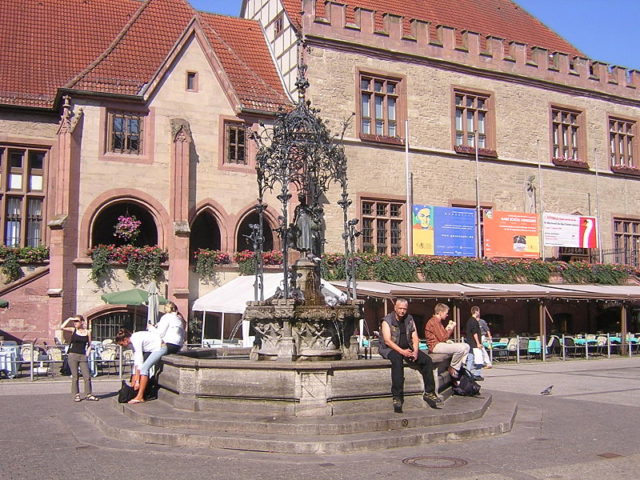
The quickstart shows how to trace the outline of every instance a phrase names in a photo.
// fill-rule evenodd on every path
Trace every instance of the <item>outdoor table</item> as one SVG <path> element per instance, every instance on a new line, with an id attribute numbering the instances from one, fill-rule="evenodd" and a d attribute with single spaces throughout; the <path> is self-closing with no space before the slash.
<path id="1" fill-rule="evenodd" d="M 17 368 L 18 346 L 4 346 L 0 348 L 0 371 L 4 371 L 9 378 L 14 378 L 17 372 Z"/>
<path id="2" fill-rule="evenodd" d="M 611 343 L 618 343 L 618 344 L 622 343 L 621 341 L 621 337 L 615 336 L 610 336 L 609 339 Z M 638 342 L 638 339 L 634 337 L 630 337 L 627 339 L 628 343 L 632 343 L 634 344 Z"/>
<path id="3" fill-rule="evenodd" d="M 540 354 L 541 352 L 541 341 L 539 340 L 529 340 L 528 344 L 528 348 L 527 350 L 529 354 Z"/>
<path id="4" fill-rule="evenodd" d="M 491 344 L 487 341 L 486 341 L 482 343 L 485 347 L 486 348 L 490 348 L 494 349 L 505 348 L 507 347 L 507 343 L 498 341 L 491 342 Z"/>
<path id="5" fill-rule="evenodd" d="M 598 341 L 595 339 L 575 338 L 574 339 L 574 344 L 576 345 L 583 346 L 586 344 L 593 345 L 597 345 Z"/>

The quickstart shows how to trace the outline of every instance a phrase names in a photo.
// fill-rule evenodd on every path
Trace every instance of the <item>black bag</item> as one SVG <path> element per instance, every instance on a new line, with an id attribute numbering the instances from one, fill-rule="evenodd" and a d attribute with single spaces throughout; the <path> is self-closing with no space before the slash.
<path id="1" fill-rule="evenodd" d="M 122 380 L 122 384 L 121 388 L 118 392 L 118 403 L 126 403 L 136 397 L 137 393 L 131 385 L 127 384 L 125 380 Z"/>
<path id="2" fill-rule="evenodd" d="M 63 362 L 59 372 L 60 372 L 61 375 L 66 376 L 70 376 L 72 372 L 71 371 L 68 361 L 68 357 L 64 356 Z"/>
<path id="3" fill-rule="evenodd" d="M 473 378 L 472 374 L 464 368 L 461 368 L 459 374 L 459 378 L 453 380 L 453 385 L 452 390 L 453 394 L 463 396 L 474 396 L 479 395 L 481 387 Z"/>

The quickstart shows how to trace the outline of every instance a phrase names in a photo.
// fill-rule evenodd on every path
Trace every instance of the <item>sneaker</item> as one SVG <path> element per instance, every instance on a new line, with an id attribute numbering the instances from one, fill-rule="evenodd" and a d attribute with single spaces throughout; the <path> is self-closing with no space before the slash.
<path id="1" fill-rule="evenodd" d="M 397 413 L 402 413 L 402 407 L 403 403 L 401 399 L 397 398 L 394 398 L 393 400 L 393 404 L 394 412 Z"/>
<path id="2" fill-rule="evenodd" d="M 484 381 L 484 377 L 480 376 L 475 376 L 472 378 L 476 381 Z"/>
<path id="3" fill-rule="evenodd" d="M 434 392 L 425 392 L 423 395 L 423 399 L 430 407 L 434 409 L 438 408 L 437 406 L 439 398 L 438 397 Z"/>

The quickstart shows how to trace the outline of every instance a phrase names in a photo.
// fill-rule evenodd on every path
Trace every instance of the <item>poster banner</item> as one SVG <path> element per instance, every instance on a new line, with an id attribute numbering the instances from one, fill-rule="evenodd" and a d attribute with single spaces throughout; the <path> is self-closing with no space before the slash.
<path id="1" fill-rule="evenodd" d="M 484 256 L 489 257 L 539 258 L 540 254 L 539 249 L 538 214 L 515 212 L 505 212 L 492 210 L 485 212 L 483 224 L 484 228 Z"/>
<path id="2" fill-rule="evenodd" d="M 460 256 L 472 257 L 476 256 L 476 241 L 475 210 L 467 208 L 441 207 L 413 204 L 412 214 L 413 253 L 427 255 Z"/>
<path id="3" fill-rule="evenodd" d="M 590 216 L 584 216 L 563 214 L 548 213 L 544 212 L 543 217 L 544 246 L 550 246 L 584 248 L 597 248 L 597 218 Z"/>

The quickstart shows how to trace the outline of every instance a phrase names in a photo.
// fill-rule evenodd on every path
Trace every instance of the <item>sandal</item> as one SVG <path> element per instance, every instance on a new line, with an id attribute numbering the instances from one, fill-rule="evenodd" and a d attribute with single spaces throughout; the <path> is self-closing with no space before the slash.
<path id="1" fill-rule="evenodd" d="M 126 403 L 131 404 L 137 404 L 145 402 L 143 401 L 145 400 L 140 400 L 133 398 L 135 399 L 133 399 Z"/>
<path id="2" fill-rule="evenodd" d="M 92 401 L 97 401 L 100 399 L 95 396 L 91 394 L 90 394 L 85 397 L 85 400 Z"/>
<path id="3" fill-rule="evenodd" d="M 76 394 L 74 398 L 74 402 L 80 402 L 81 400 L 81 398 L 79 394 Z"/>

